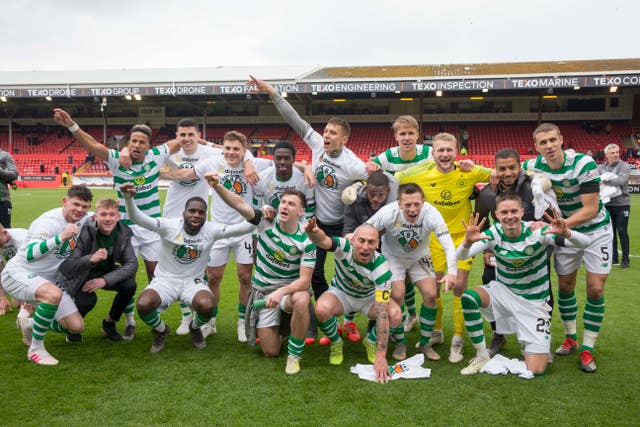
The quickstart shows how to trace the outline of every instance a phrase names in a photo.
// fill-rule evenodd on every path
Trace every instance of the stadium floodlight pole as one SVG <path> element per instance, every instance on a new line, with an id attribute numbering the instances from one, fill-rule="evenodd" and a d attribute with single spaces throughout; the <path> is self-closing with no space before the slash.
<path id="1" fill-rule="evenodd" d="M 106 108 L 107 106 L 107 98 L 103 96 L 101 103 L 100 109 L 102 114 L 103 122 L 103 143 L 107 144 L 106 143 L 107 139 L 107 129 L 108 125 Z"/>
<path id="2" fill-rule="evenodd" d="M 203 113 L 203 119 L 202 134 L 202 138 L 206 140 L 207 128 L 207 113 L 206 108 Z"/>

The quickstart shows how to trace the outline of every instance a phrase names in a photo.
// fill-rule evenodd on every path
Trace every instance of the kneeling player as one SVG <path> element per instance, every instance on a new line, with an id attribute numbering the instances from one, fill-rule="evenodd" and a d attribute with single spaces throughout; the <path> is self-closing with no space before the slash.
<path id="1" fill-rule="evenodd" d="M 383 207 L 371 218 L 367 221 L 384 234 L 382 240 L 382 252 L 388 260 L 392 275 L 392 298 L 400 305 L 404 303 L 405 293 L 405 280 L 408 275 L 413 284 L 421 291 L 423 302 L 420 312 L 420 336 L 419 349 L 429 360 L 439 360 L 440 356 L 429 346 L 437 309 L 436 303 L 437 293 L 436 281 L 429 251 L 429 235 L 433 232 L 443 248 L 447 257 L 448 273 L 439 281 L 446 283 L 445 290 L 455 288 L 457 269 L 455 247 L 443 218 L 436 208 L 424 201 L 424 193 L 418 185 L 410 183 L 399 186 L 397 203 L 391 203 Z M 391 331 L 396 341 L 396 346 L 392 357 L 397 360 L 406 359 L 406 339 L 404 335 L 404 326 L 399 327 Z"/>
<path id="2" fill-rule="evenodd" d="M 249 233 L 256 227 L 248 222 L 231 225 L 213 223 L 206 221 L 207 204 L 201 197 L 190 198 L 186 203 L 182 218 L 152 218 L 141 212 L 131 199 L 136 191 L 131 183 L 120 185 L 120 191 L 125 197 L 125 205 L 129 216 L 133 222 L 160 235 L 161 239 L 161 250 L 154 277 L 149 285 L 140 295 L 137 302 L 138 314 L 145 323 L 151 327 L 156 337 L 151 348 L 151 353 L 157 353 L 163 349 L 170 331 L 159 315 L 158 308 L 165 308 L 175 301 L 179 301 L 192 307 L 196 313 L 189 327 L 194 347 L 201 349 L 206 348 L 206 342 L 200 329 L 212 316 L 214 308 L 214 298 L 203 277 L 210 250 L 216 240 Z"/>
<path id="3" fill-rule="evenodd" d="M 379 244 L 379 233 L 371 224 L 363 224 L 357 228 L 353 237 L 353 243 L 344 238 L 327 236 L 317 225 L 315 218 L 311 218 L 304 229 L 311 241 L 323 249 L 334 252 L 335 266 L 335 273 L 328 290 L 320 296 L 314 309 L 320 329 L 331 340 L 330 357 L 329 362 L 333 365 L 340 365 L 343 361 L 343 342 L 338 333 L 337 316 L 347 313 L 359 312 L 377 321 L 375 325 L 363 340 L 369 362 L 374 364 L 376 381 L 387 382 L 390 376 L 386 355 L 390 327 L 396 328 L 400 325 L 402 316 L 399 305 L 390 298 L 391 290 L 391 274 L 385 257 L 376 251 Z"/>
<path id="4" fill-rule="evenodd" d="M 489 249 L 494 253 L 497 261 L 496 279 L 487 284 L 464 292 L 462 300 L 466 327 L 476 350 L 476 357 L 472 359 L 467 367 L 461 370 L 461 374 L 470 375 L 478 373 L 490 359 L 484 337 L 480 308 L 489 308 L 494 314 L 498 333 L 516 333 L 523 346 L 527 369 L 536 375 L 542 375 L 546 369 L 550 347 L 550 326 L 549 281 L 546 247 L 553 244 L 569 247 L 586 247 L 590 241 L 585 235 L 569 229 L 565 220 L 556 216 L 552 217 L 544 213 L 550 224 L 534 231 L 530 227 L 530 223 L 522 221 L 523 211 L 519 196 L 509 191 L 496 196 L 496 216 L 499 222 L 482 233 L 481 229 L 486 218 L 478 223 L 478 215 L 470 217 L 469 225 L 463 222 L 466 230 L 464 241 L 457 251 L 458 259 L 466 259 Z"/>
<path id="5" fill-rule="evenodd" d="M 290 189 L 283 191 L 278 208 L 278 214 L 273 224 L 264 218 L 258 225 L 259 234 L 257 247 L 256 266 L 252 279 L 252 300 L 266 299 L 266 308 L 258 312 L 257 333 L 263 353 L 268 357 L 277 357 L 281 352 L 282 340 L 280 335 L 281 311 L 291 314 L 291 334 L 288 340 L 288 355 L 285 373 L 292 375 L 300 371 L 299 359 L 304 348 L 305 337 L 309 323 L 310 284 L 315 262 L 316 247 L 301 229 L 299 223 L 305 212 L 306 200 L 304 194 L 297 190 Z M 215 173 L 206 174 L 210 184 L 226 203 L 234 207 L 245 205 L 245 210 L 250 211 L 251 207 L 243 201 L 241 197 L 227 190 L 219 182 Z"/>

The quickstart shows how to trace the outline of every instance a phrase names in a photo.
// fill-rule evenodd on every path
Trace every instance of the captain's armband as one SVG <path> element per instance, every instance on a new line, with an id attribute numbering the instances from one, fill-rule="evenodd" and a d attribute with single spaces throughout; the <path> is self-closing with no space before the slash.
<path id="1" fill-rule="evenodd" d="M 375 302 L 388 303 L 390 299 L 391 295 L 391 290 L 376 290 L 375 295 Z"/>

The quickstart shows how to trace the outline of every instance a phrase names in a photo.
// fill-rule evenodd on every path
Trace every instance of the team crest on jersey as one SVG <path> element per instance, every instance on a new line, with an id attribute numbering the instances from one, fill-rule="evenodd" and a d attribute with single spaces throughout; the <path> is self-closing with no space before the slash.
<path id="1" fill-rule="evenodd" d="M 16 254 L 16 248 L 13 246 L 9 246 L 11 247 L 5 247 L 3 254 L 3 255 L 6 259 L 10 259 L 13 258 Z"/>
<path id="2" fill-rule="evenodd" d="M 464 179 L 460 179 L 456 181 L 456 184 L 457 188 L 465 188 L 467 184 L 467 181 Z"/>
<path id="3" fill-rule="evenodd" d="M 76 246 L 76 239 L 75 237 L 67 241 L 63 242 L 59 249 L 56 253 L 56 258 L 60 259 L 64 259 L 68 258 L 71 253 Z"/>
<path id="4" fill-rule="evenodd" d="M 417 233 L 413 230 L 402 230 L 398 236 L 398 242 L 406 249 L 414 249 L 420 245 L 421 241 Z"/>
<path id="5" fill-rule="evenodd" d="M 512 266 L 515 268 L 519 268 L 523 266 L 525 262 L 525 260 L 523 259 L 515 259 L 511 261 Z"/>
<path id="6" fill-rule="evenodd" d="M 136 177 L 135 177 L 133 181 L 136 186 L 140 186 L 145 184 L 146 180 L 145 176 L 144 175 L 140 175 Z"/>
<path id="7" fill-rule="evenodd" d="M 180 181 L 180 185 L 184 187 L 190 188 L 193 187 L 198 184 L 199 180 L 195 179 L 197 180 Z M 194 169 L 194 165 L 193 164 L 188 162 L 184 162 L 179 165 L 179 169 Z"/>
<path id="8" fill-rule="evenodd" d="M 293 256 L 297 255 L 299 252 L 299 251 L 296 247 L 292 246 L 289 249 L 289 254 Z"/>
<path id="9" fill-rule="evenodd" d="M 247 191 L 247 187 L 245 183 L 241 180 L 238 175 L 225 175 L 223 179 L 222 184 L 225 188 L 239 195 L 244 195 Z"/>
<path id="10" fill-rule="evenodd" d="M 280 199 L 282 195 L 282 193 L 280 192 L 276 192 L 268 203 L 269 205 L 275 209 L 276 209 L 279 207 Z"/>
<path id="11" fill-rule="evenodd" d="M 186 245 L 174 246 L 173 255 L 178 262 L 182 264 L 190 264 L 196 261 L 201 256 L 201 251 L 191 246 Z"/>
<path id="12" fill-rule="evenodd" d="M 334 189 L 338 187 L 338 181 L 333 167 L 323 163 L 316 170 L 316 176 L 318 184 L 325 188 L 329 188 Z"/>
<path id="13" fill-rule="evenodd" d="M 449 200 L 452 198 L 452 194 L 451 191 L 447 190 L 443 190 L 440 194 L 440 197 L 444 200 Z"/>
<path id="14" fill-rule="evenodd" d="M 527 248 L 526 246 L 525 253 L 529 256 L 533 254 L 534 250 L 532 247 L 528 246 Z"/>
<path id="15" fill-rule="evenodd" d="M 375 285 L 373 281 L 372 281 L 368 278 L 367 277 L 363 277 L 362 279 L 362 283 L 364 287 L 372 287 Z"/>

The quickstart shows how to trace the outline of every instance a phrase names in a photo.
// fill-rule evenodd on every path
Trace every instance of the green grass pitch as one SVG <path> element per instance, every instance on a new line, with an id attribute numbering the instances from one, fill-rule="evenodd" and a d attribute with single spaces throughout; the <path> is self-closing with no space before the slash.
<path id="1" fill-rule="evenodd" d="M 638 368 L 639 345 L 634 332 L 640 324 L 640 317 L 634 308 L 639 301 L 640 237 L 640 196 L 634 196 L 629 230 L 631 237 L 631 268 L 625 271 L 615 265 L 606 286 L 606 316 L 595 354 L 599 370 L 592 376 L 579 371 L 577 354 L 555 358 L 544 377 L 526 381 L 513 376 L 497 377 L 486 375 L 463 377 L 458 372 L 474 353 L 469 340 L 465 339 L 465 362 L 454 365 L 447 362 L 448 343 L 437 347 L 444 360 L 425 363 L 433 371 L 429 380 L 400 380 L 385 385 L 365 382 L 349 373 L 349 366 L 367 361 L 361 344 L 345 342 L 345 363 L 337 368 L 328 365 L 328 348 L 315 345 L 304 348 L 301 374 L 289 378 L 284 372 L 286 348 L 280 358 L 266 359 L 258 350 L 236 342 L 237 285 L 233 263 L 229 267 L 223 283 L 217 336 L 208 338 L 208 347 L 201 352 L 192 348 L 189 336 L 170 335 L 165 351 L 155 355 L 149 353 L 152 337 L 148 328 L 138 319 L 137 336 L 132 343 L 110 343 L 100 335 L 101 319 L 106 315 L 113 294 L 100 291 L 98 307 L 86 317 L 85 343 L 74 345 L 67 343 L 61 335 L 50 332 L 47 336 L 47 349 L 61 361 L 57 367 L 42 367 L 26 361 L 26 352 L 15 324 L 16 311 L 0 317 L 0 365 L 3 369 L 0 386 L 3 401 L 0 425 L 120 425 L 152 426 L 159 425 L 324 425 L 347 426 L 389 425 L 531 425 L 629 425 L 637 423 L 640 416 L 640 376 Z M 26 227 L 43 211 L 60 205 L 64 190 L 21 189 L 13 193 L 13 227 Z M 560 344 L 563 335 L 557 307 L 553 318 L 552 350 Z M 450 295 L 445 295 L 445 337 L 450 338 L 452 330 Z M 162 317 L 175 329 L 179 322 L 179 307 L 173 305 Z M 520 358 L 519 346 L 514 337 L 510 335 L 503 355 Z M 584 274 L 580 272 L 577 296 L 581 309 L 584 303 Z M 469 286 L 480 284 L 480 263 L 475 262 Z M 140 267 L 138 275 L 139 293 L 146 284 L 144 269 Z M 96 190 L 96 197 L 115 196 L 113 190 Z M 419 336 L 415 330 L 408 335 L 410 350 Z M 362 332 L 367 322 L 359 315 L 357 321 Z M 581 332 L 581 314 L 578 323 Z"/>

